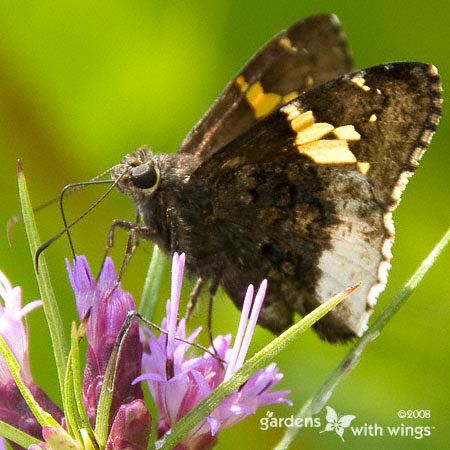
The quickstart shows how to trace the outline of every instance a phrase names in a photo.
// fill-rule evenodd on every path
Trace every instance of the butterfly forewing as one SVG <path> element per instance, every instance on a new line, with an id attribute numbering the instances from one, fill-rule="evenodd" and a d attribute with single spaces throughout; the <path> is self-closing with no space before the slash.
<path id="1" fill-rule="evenodd" d="M 246 131 L 259 120 L 304 91 L 324 82 L 351 71 L 351 60 L 346 41 L 336 17 L 331 15 L 321 15 L 308 18 L 297 23 L 273 38 L 255 55 L 238 75 L 230 83 L 205 115 L 187 136 L 179 148 L 180 152 L 194 153 L 206 159 L 219 149 Z"/>
<path id="2" fill-rule="evenodd" d="M 202 207 L 208 212 L 212 237 L 223 251 L 222 285 L 236 303 L 242 298 L 246 287 L 256 279 L 268 277 L 270 288 L 260 318 L 262 324 L 273 331 L 280 332 L 291 323 L 293 310 L 305 314 L 341 290 L 360 281 L 361 288 L 333 312 L 320 321 L 317 328 L 320 335 L 330 340 L 343 340 L 362 332 L 378 295 L 386 281 L 393 235 L 391 211 L 397 204 L 408 177 L 414 169 L 437 124 L 440 113 L 440 85 L 434 67 L 416 63 L 394 63 L 346 75 L 306 92 L 259 122 L 246 133 L 220 150 L 194 173 L 190 182 L 192 188 L 203 193 L 208 202 Z"/>

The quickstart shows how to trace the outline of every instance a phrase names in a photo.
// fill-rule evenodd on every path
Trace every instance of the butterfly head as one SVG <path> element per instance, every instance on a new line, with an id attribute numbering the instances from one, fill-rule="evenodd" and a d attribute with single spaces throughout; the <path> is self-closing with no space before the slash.
<path id="1" fill-rule="evenodd" d="M 135 199 L 151 196 L 158 188 L 160 184 L 160 168 L 151 151 L 146 147 L 142 147 L 136 151 L 125 156 L 120 163 L 114 167 L 111 173 L 112 179 L 117 182 L 117 188 L 125 194 Z"/>

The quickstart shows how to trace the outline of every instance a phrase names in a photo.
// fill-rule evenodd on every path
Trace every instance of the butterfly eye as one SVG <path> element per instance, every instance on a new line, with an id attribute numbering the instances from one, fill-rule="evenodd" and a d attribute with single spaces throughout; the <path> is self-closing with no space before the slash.
<path id="1" fill-rule="evenodd" d="M 158 176 L 155 167 L 152 165 L 145 164 L 141 164 L 131 170 L 131 174 L 130 178 L 134 186 L 143 189 L 148 189 L 154 187 L 157 181 Z"/>

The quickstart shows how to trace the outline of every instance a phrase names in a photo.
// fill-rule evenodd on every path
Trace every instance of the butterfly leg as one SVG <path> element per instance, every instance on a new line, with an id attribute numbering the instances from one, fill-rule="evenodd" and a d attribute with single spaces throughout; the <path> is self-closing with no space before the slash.
<path id="1" fill-rule="evenodd" d="M 122 261 L 121 267 L 117 276 L 116 282 L 114 288 L 115 289 L 119 284 L 125 270 L 131 258 L 138 246 L 140 241 L 139 229 L 144 227 L 136 227 L 130 229 L 127 243 L 126 250 L 124 257 Z"/>
<path id="2" fill-rule="evenodd" d="M 200 277 L 197 280 L 195 285 L 190 294 L 188 303 L 186 309 L 185 315 L 186 321 L 189 321 L 199 298 L 206 281 L 204 278 Z"/>
<path id="3" fill-rule="evenodd" d="M 110 296 L 118 286 L 125 270 L 133 254 L 137 248 L 141 239 L 149 239 L 151 235 L 151 232 L 148 227 L 140 225 L 136 222 L 118 220 L 114 220 L 110 228 L 108 235 L 108 240 L 100 272 L 101 273 L 110 249 L 111 249 L 114 243 L 114 235 L 115 229 L 119 227 L 128 231 L 129 233 L 125 254 L 114 286 L 109 294 Z"/>
<path id="4" fill-rule="evenodd" d="M 116 228 L 121 228 L 129 232 L 130 230 L 140 225 L 134 222 L 121 220 L 116 218 L 112 223 L 108 232 L 107 242 L 100 270 L 97 279 L 100 275 L 103 269 L 106 259 L 108 256 L 111 249 L 114 245 L 114 240 L 115 232 Z"/>

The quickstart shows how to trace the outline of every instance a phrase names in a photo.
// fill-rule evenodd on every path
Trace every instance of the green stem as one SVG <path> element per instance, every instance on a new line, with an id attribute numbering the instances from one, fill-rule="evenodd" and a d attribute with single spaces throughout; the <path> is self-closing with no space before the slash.
<path id="1" fill-rule="evenodd" d="M 167 258 L 162 253 L 158 246 L 154 245 L 151 259 L 146 277 L 138 311 L 142 316 L 149 320 L 152 319 L 156 304 L 158 300 L 161 285 L 161 281 L 164 270 L 167 263 Z"/>
<path id="2" fill-rule="evenodd" d="M 385 326 L 406 301 L 414 291 L 425 275 L 435 262 L 437 258 L 448 244 L 450 240 L 450 228 L 436 245 L 428 256 L 387 307 L 377 318 L 371 325 L 363 336 L 359 339 L 325 381 L 319 388 L 307 401 L 302 407 L 297 414 L 297 418 L 301 418 L 310 417 L 319 413 L 328 401 L 337 385 L 346 378 L 346 377 L 358 363 L 361 355 L 367 345 L 378 337 Z M 287 450 L 302 428 L 294 427 L 287 429 L 284 435 L 274 450 Z"/>
<path id="3" fill-rule="evenodd" d="M 263 368 L 271 362 L 275 356 L 281 352 L 284 348 L 295 340 L 317 321 L 354 291 L 360 285 L 356 285 L 347 289 L 321 305 L 268 344 L 245 363 L 232 377 L 225 381 L 216 389 L 178 422 L 174 426 L 164 438 L 158 442 L 156 447 L 160 450 L 167 450 L 172 449 L 191 430 L 204 419 L 228 396 L 232 393 L 244 383 L 258 370 Z"/>
<path id="4" fill-rule="evenodd" d="M 134 313 L 129 313 L 125 322 L 119 334 L 116 339 L 116 342 L 107 365 L 99 398 L 97 409 L 95 428 L 94 432 L 100 448 L 104 448 L 108 437 L 110 412 L 114 391 L 115 381 L 119 363 L 120 363 L 123 345 L 131 328 L 132 324 L 135 319 Z"/>
<path id="5" fill-rule="evenodd" d="M 20 446 L 26 448 L 34 444 L 39 444 L 39 440 L 4 422 L 0 420 L 0 436 L 19 445 Z"/>
<path id="6" fill-rule="evenodd" d="M 42 254 L 39 260 L 39 272 L 35 266 L 36 277 L 38 284 L 45 314 L 49 329 L 55 358 L 61 395 L 64 400 L 64 384 L 68 351 L 63 325 L 51 282 L 47 265 L 44 257 Z M 33 260 L 37 250 L 40 245 L 40 241 L 27 188 L 26 181 L 20 160 L 17 167 L 19 192 L 23 216 L 30 249 Z"/>

